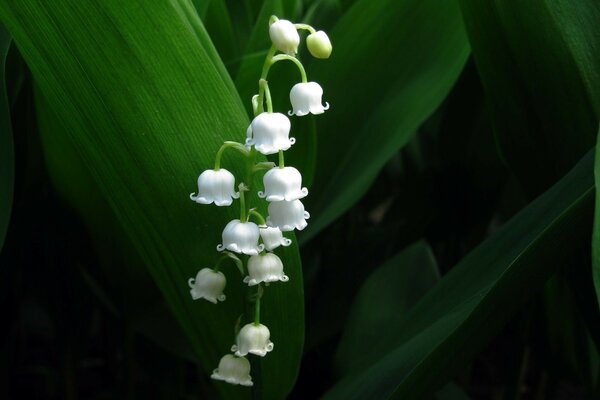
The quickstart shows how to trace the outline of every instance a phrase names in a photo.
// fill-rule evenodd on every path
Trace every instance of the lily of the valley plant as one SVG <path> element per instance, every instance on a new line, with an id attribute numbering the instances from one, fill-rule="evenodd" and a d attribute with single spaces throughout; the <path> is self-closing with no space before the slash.
<path id="1" fill-rule="evenodd" d="M 304 67 L 296 55 L 300 41 L 299 29 L 309 31 L 306 41 L 309 52 L 316 58 L 328 58 L 333 48 L 327 35 L 306 24 L 296 24 L 273 16 L 270 20 L 269 32 L 272 45 L 267 54 L 258 84 L 258 93 L 252 99 L 254 118 L 247 130 L 245 143 L 226 141 L 217 152 L 213 169 L 202 172 L 198 178 L 198 192 L 190 195 L 191 199 L 200 204 L 214 204 L 218 206 L 230 206 L 235 198 L 239 200 L 240 217 L 229 222 L 222 231 L 222 243 L 216 246 L 217 251 L 223 253 L 212 268 L 203 268 L 188 282 L 192 299 L 204 299 L 213 303 L 225 300 L 226 277 L 219 269 L 224 260 L 233 260 L 244 277 L 242 281 L 250 287 L 257 287 L 250 298 L 255 304 L 254 320 L 246 324 L 238 331 L 230 354 L 223 355 L 211 378 L 234 384 L 252 386 L 249 361 L 244 357 L 250 353 L 262 357 L 274 349 L 270 330 L 260 322 L 261 298 L 264 294 L 264 286 L 277 282 L 286 282 L 290 279 L 284 272 L 284 262 L 273 251 L 280 246 L 290 246 L 290 238 L 285 238 L 283 232 L 304 229 L 310 216 L 301 200 L 309 194 L 307 188 L 302 186 L 302 176 L 296 168 L 284 164 L 284 152 L 294 145 L 296 139 L 289 137 L 291 122 L 286 114 L 274 112 L 267 78 L 271 66 L 280 61 L 291 61 L 298 67 L 302 81 L 291 87 L 290 96 L 292 110 L 288 111 L 289 116 L 303 116 L 309 114 L 321 114 L 330 107 L 322 104 L 323 90 L 318 83 L 308 81 Z M 248 160 L 244 178 L 236 187 L 236 177 L 221 166 L 222 153 L 228 149 L 234 149 L 242 153 Z M 254 208 L 248 209 L 245 201 L 246 193 L 252 190 L 253 174 L 264 171 L 264 190 L 258 191 L 258 196 L 268 202 L 268 214 L 266 218 Z M 280 163 L 256 162 L 257 152 L 265 155 L 278 154 Z"/>

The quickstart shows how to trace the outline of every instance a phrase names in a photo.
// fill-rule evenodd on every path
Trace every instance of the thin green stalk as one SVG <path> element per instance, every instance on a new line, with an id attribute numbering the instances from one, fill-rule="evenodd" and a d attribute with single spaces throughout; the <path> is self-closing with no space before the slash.
<path id="1" fill-rule="evenodd" d="M 257 298 L 256 299 L 255 308 L 254 325 L 259 325 L 260 323 L 260 304 L 261 298 L 260 289 L 260 285 L 259 285 Z"/>
<path id="2" fill-rule="evenodd" d="M 245 197 L 244 193 L 246 189 L 245 185 L 243 183 L 239 185 L 240 201 L 240 222 L 246 222 L 246 208 Z"/>
<path id="3" fill-rule="evenodd" d="M 279 150 L 279 168 L 283 168 L 285 167 L 284 160 L 284 154 L 283 150 Z"/>
<path id="4" fill-rule="evenodd" d="M 307 30 L 312 34 L 314 34 L 316 31 L 313 27 L 307 24 L 294 24 L 295 28 L 298 30 Z"/>
<path id="5" fill-rule="evenodd" d="M 285 54 L 280 54 L 278 55 L 273 57 L 272 60 L 272 64 L 273 64 L 279 61 L 288 60 L 294 62 L 298 68 L 301 75 L 301 79 L 303 83 L 307 83 L 307 77 L 306 72 L 301 62 L 295 57 Z"/>
<path id="6" fill-rule="evenodd" d="M 246 150 L 245 146 L 238 142 L 226 141 L 219 149 L 215 157 L 214 170 L 219 170 L 221 161 L 222 155 L 226 149 L 230 148 L 234 148 L 239 151 L 246 156 L 250 155 L 249 154 L 248 150 Z"/>
<path id="7" fill-rule="evenodd" d="M 248 214 L 251 216 L 255 216 L 260 225 L 266 225 L 266 222 L 264 218 L 259 212 L 254 209 L 251 209 Z"/>

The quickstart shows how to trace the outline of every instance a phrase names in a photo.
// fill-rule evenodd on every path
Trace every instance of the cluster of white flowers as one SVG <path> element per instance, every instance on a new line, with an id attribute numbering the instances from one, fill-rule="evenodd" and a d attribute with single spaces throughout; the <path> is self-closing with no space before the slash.
<path id="1" fill-rule="evenodd" d="M 210 377 L 233 384 L 252 386 L 250 363 L 245 357 L 249 353 L 263 357 L 274 348 L 269 329 L 260 322 L 260 301 L 265 287 L 274 282 L 286 282 L 290 279 L 285 275 L 283 262 L 273 251 L 281 246 L 289 246 L 292 242 L 289 238 L 285 238 L 283 232 L 304 229 L 310 216 L 301 200 L 309 194 L 307 188 L 302 186 L 302 176 L 296 168 L 284 165 L 284 152 L 294 145 L 296 139 L 289 137 L 291 122 L 285 114 L 273 112 L 271 98 L 267 78 L 270 67 L 276 62 L 286 60 L 294 62 L 299 69 L 302 81 L 293 86 L 290 92 L 291 110 L 288 115 L 303 116 L 309 114 L 320 114 L 329 108 L 329 104 L 322 105 L 323 90 L 317 82 L 308 82 L 303 65 L 296 56 L 300 40 L 298 30 L 309 30 L 306 41 L 309 52 L 316 58 L 328 58 L 332 50 L 330 40 L 323 31 L 315 31 L 310 25 L 293 23 L 273 16 L 270 20 L 269 33 L 273 44 L 267 55 L 259 83 L 259 93 L 251 98 L 255 117 L 247 129 L 245 144 L 226 141 L 217 153 L 213 169 L 202 172 L 198 178 L 198 192 L 190 194 L 190 199 L 200 204 L 214 204 L 218 206 L 230 206 L 235 198 L 240 200 L 240 218 L 229 221 L 222 233 L 222 243 L 215 248 L 224 255 L 217 260 L 214 268 L 203 268 L 188 283 L 193 300 L 202 298 L 215 304 L 225 300 L 226 277 L 219 269 L 221 263 L 228 259 L 233 260 L 244 277 L 242 281 L 250 287 L 258 287 L 250 298 L 255 302 L 253 322 L 245 325 L 238 332 L 231 350 L 233 354 L 224 355 Z M 244 175 L 247 181 L 239 184 L 236 192 L 235 175 L 220 166 L 221 158 L 224 151 L 229 148 L 236 149 L 251 161 L 244 164 L 253 166 Z M 247 207 L 245 193 L 249 191 L 253 175 L 262 170 L 267 170 L 263 178 L 264 191 L 258 191 L 258 197 L 268 202 L 268 215 L 266 219 L 255 209 Z M 257 152 L 264 155 L 279 154 L 279 165 L 269 162 L 256 162 Z M 250 221 L 253 216 L 257 223 Z"/>

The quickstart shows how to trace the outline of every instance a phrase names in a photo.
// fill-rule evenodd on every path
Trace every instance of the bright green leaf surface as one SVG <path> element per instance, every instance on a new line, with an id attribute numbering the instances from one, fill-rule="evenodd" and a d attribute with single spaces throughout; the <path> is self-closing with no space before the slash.
<path id="1" fill-rule="evenodd" d="M 570 255 L 570 250 L 577 247 L 588 235 L 594 195 L 593 168 L 593 152 L 590 151 L 567 176 L 520 212 L 483 243 L 461 260 L 405 317 L 410 323 L 400 332 L 386 330 L 380 332 L 380 340 L 363 347 L 361 351 L 382 356 L 371 367 L 360 373 L 351 375 L 341 381 L 326 395 L 325 399 L 383 399 L 392 396 L 400 398 L 424 398 L 468 363 L 471 359 L 502 327 L 510 317 Z M 395 337 L 396 345 L 390 346 L 388 338 Z M 379 342 L 387 348 L 379 348 Z"/>
<path id="2" fill-rule="evenodd" d="M 389 158 L 410 139 L 420 125 L 438 106 L 446 96 L 459 75 L 469 53 L 469 49 L 458 6 L 454 0 L 394 0 L 378 1 L 362 0 L 355 3 L 343 16 L 329 34 L 334 48 L 330 59 L 312 61 L 308 69 L 309 80 L 320 82 L 324 89 L 324 100 L 330 103 L 331 109 L 317 119 L 318 144 L 317 169 L 310 195 L 307 199 L 308 209 L 313 217 L 308 229 L 303 233 L 302 240 L 310 238 L 350 207 L 366 191 L 376 175 Z"/>
<path id="3" fill-rule="evenodd" d="M 14 165 L 13 142 L 10 113 L 6 88 L 5 63 L 11 41 L 10 34 L 0 25 L 0 250 L 2 249 L 11 214 L 13 194 L 14 178 Z"/>
<path id="4" fill-rule="evenodd" d="M 355 351 L 367 344 L 381 341 L 380 332 L 390 330 L 400 333 L 408 322 L 406 318 L 408 310 L 430 289 L 439 281 L 439 273 L 435 259 L 429 246 L 426 242 L 420 241 L 408 247 L 390 259 L 383 265 L 371 273 L 358 293 L 352 307 L 337 350 L 337 363 L 340 375 L 345 375 L 362 370 L 370 365 L 365 364 L 365 352 Z M 380 343 L 381 348 L 386 346 Z M 370 356 L 366 360 L 372 360 Z"/>
<path id="5" fill-rule="evenodd" d="M 233 340 L 233 327 L 243 307 L 246 291 L 235 268 L 228 269 L 227 301 L 217 305 L 191 300 L 186 282 L 199 268 L 212 265 L 218 255 L 215 250 L 223 225 L 237 215 L 236 207 L 226 209 L 194 204 L 187 197 L 195 188 L 195 179 L 200 171 L 211 167 L 214 154 L 223 140 L 243 139 L 248 121 L 235 90 L 190 3 L 183 1 L 164 2 L 114 1 L 95 3 L 61 0 L 50 3 L 22 0 L 0 3 L 0 17 L 13 36 L 45 98 L 66 130 L 55 135 L 67 135 L 92 177 L 94 186 L 109 205 L 116 225 L 128 236 L 122 242 L 131 243 L 158 286 L 188 337 L 197 357 L 207 372 L 215 368 L 220 357 L 228 352 Z M 265 293 L 263 321 L 270 328 L 275 350 L 262 360 L 257 388 L 262 398 L 283 398 L 294 383 L 303 341 L 302 275 L 296 246 L 283 251 L 290 282 L 285 285 L 271 285 Z M 250 390 L 218 384 L 222 395 L 236 397 L 249 395 Z M 237 156 L 225 156 L 224 165 L 230 168 Z"/>

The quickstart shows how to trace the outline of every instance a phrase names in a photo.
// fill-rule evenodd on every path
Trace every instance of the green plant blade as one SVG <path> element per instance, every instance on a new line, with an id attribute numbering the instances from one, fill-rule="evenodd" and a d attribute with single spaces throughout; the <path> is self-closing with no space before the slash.
<path id="1" fill-rule="evenodd" d="M 219 208 L 194 204 L 188 198 L 199 172 L 212 166 L 215 152 L 224 140 L 243 140 L 248 121 L 238 96 L 196 14 L 188 1 L 157 2 L 131 1 L 125 3 L 117 1 L 94 3 L 65 0 L 48 3 L 18 0 L 0 3 L 0 17 L 11 33 L 49 105 L 66 130 L 52 134 L 67 136 L 91 175 L 93 185 L 109 205 L 115 225 L 127 236 L 114 239 L 130 244 L 160 289 L 176 319 L 181 325 L 205 371 L 210 372 L 233 343 L 233 328 L 241 312 L 246 290 L 235 268 L 227 269 L 227 301 L 216 305 L 191 299 L 187 282 L 200 268 L 211 266 L 218 257 L 215 247 L 220 241 L 221 230 L 228 221 L 237 217 L 237 207 Z M 293 246 L 283 251 L 289 282 L 285 285 L 271 285 L 265 293 L 263 319 L 270 330 L 276 349 L 260 362 L 261 378 L 255 383 L 263 398 L 283 398 L 295 381 L 303 340 L 302 278 L 297 248 Z M 249 389 L 217 384 L 224 397 L 248 397 Z M 237 155 L 224 157 L 224 167 L 231 167 Z M 241 168 L 230 168 L 239 177 Z"/>
<path id="2" fill-rule="evenodd" d="M 452 0 L 393 0 L 376 2 L 363 0 L 355 3 L 343 16 L 330 32 L 333 48 L 332 57 L 328 61 L 317 60 L 308 66 L 309 80 L 321 82 L 324 89 L 324 100 L 330 103 L 331 109 L 317 120 L 318 143 L 317 168 L 311 194 L 307 199 L 308 209 L 314 217 L 300 239 L 308 240 L 349 208 L 366 191 L 378 172 L 393 154 L 407 142 L 421 124 L 438 106 L 445 97 L 460 74 L 469 53 L 469 48 L 458 5 Z"/>
<path id="3" fill-rule="evenodd" d="M 595 0 L 570 1 L 566 0 L 544 0 L 505 2 L 500 1 L 484 2 L 473 0 L 461 0 L 460 2 L 475 61 L 485 89 L 498 143 L 505 159 L 518 178 L 525 192 L 533 198 L 549 187 L 567 172 L 595 142 L 597 124 L 600 117 L 600 35 L 600 4 Z"/>
<path id="4" fill-rule="evenodd" d="M 436 261 L 429 245 L 423 241 L 419 241 L 403 250 L 371 273 L 357 294 L 337 349 L 336 362 L 340 375 L 355 373 L 369 366 L 365 361 L 365 353 L 355 351 L 366 343 L 373 343 L 380 340 L 380 332 L 386 330 L 402 331 L 404 325 L 411 322 L 406 320 L 407 312 L 420 298 L 439 281 L 439 273 Z"/>
<path id="5" fill-rule="evenodd" d="M 382 331 L 380 341 L 371 344 L 364 350 L 379 358 L 368 369 L 343 379 L 326 394 L 325 399 L 381 399 L 393 396 L 400 398 L 424 398 L 453 375 L 458 368 L 464 367 L 477 352 L 491 339 L 525 300 L 539 288 L 557 268 L 567 262 L 572 250 L 588 237 L 593 204 L 594 187 L 593 176 L 593 152 L 589 151 L 571 172 L 545 193 L 530 204 L 459 262 L 407 315 L 406 320 L 411 322 L 400 332 L 390 330 Z M 389 346 L 387 339 L 395 337 L 396 345 Z M 379 348 L 378 343 L 384 344 L 387 348 Z"/>
<path id="6" fill-rule="evenodd" d="M 5 67 L 6 59 L 11 42 L 11 37 L 4 27 L 0 25 L 0 250 L 2 249 L 10 218 L 12 206 L 14 183 L 14 150 L 11 124 L 10 111 L 6 86 L 6 75 Z"/>
<path id="7" fill-rule="evenodd" d="M 593 233 L 592 240 L 592 261 L 593 277 L 599 304 L 600 304 L 600 193 L 598 193 L 598 189 L 600 186 L 600 146 L 596 145 L 596 155 L 594 169 L 594 174 L 596 185 L 596 202 Z M 600 140 L 600 128 L 597 135 Z"/>

